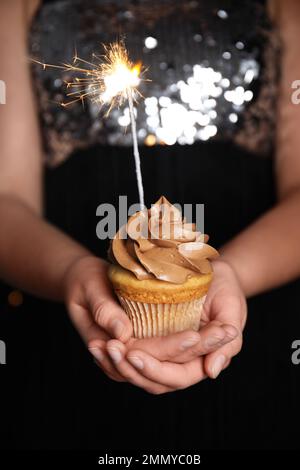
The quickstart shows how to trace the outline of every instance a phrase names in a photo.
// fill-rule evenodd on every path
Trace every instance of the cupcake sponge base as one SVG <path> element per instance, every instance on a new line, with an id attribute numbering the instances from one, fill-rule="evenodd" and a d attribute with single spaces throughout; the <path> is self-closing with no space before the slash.
<path id="1" fill-rule="evenodd" d="M 200 328 L 200 323 L 203 306 L 208 289 L 212 279 L 212 274 L 202 274 L 189 278 L 184 284 L 176 284 L 155 279 L 139 280 L 130 272 L 118 266 L 111 265 L 108 271 L 108 275 L 121 304 L 132 322 L 134 334 L 135 338 L 147 338 L 157 336 L 165 336 L 169 334 L 191 329 L 196 331 Z"/>
<path id="2" fill-rule="evenodd" d="M 206 294 L 212 279 L 212 273 L 195 275 L 182 284 L 177 284 L 165 281 L 154 279 L 139 280 L 130 272 L 118 266 L 110 265 L 108 272 L 108 276 L 113 285 L 114 289 L 118 296 L 124 297 L 137 302 L 154 303 L 177 303 L 190 301 L 201 297 Z"/>
<path id="3" fill-rule="evenodd" d="M 149 303 L 136 302 L 119 295 L 120 302 L 130 319 L 133 326 L 134 337 L 139 338 L 146 338 L 158 336 L 165 336 L 169 334 L 191 329 L 197 331 L 199 330 L 203 304 L 206 296 L 186 302 L 169 304 Z"/>

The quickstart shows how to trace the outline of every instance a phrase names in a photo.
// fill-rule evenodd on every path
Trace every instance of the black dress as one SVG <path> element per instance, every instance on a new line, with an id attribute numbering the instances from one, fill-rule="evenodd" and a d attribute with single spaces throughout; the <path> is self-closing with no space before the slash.
<path id="1" fill-rule="evenodd" d="M 127 32 L 127 46 L 135 58 L 142 54 L 144 63 L 150 64 L 151 84 L 146 84 L 143 93 L 159 110 L 178 103 L 182 108 L 171 108 L 187 119 L 186 111 L 199 113 L 195 119 L 173 133 L 164 121 L 147 120 L 147 104 L 139 103 L 138 114 L 145 194 L 148 207 L 163 194 L 173 203 L 205 203 L 205 231 L 210 234 L 213 246 L 220 246 L 275 204 L 273 169 L 273 145 L 278 69 L 277 33 L 268 20 L 265 2 L 214 1 L 210 2 L 102 1 L 72 2 L 72 10 L 65 11 L 69 2 L 57 2 L 43 9 L 35 27 L 33 52 L 47 62 L 57 63 L 69 53 L 71 33 L 75 28 L 83 45 L 84 58 L 90 45 L 111 39 L 104 26 L 110 20 L 109 31 Z M 132 385 L 115 383 L 100 372 L 70 322 L 63 306 L 25 296 L 21 306 L 12 308 L 7 301 L 8 287 L 1 290 L 0 338 L 7 343 L 7 366 L 0 366 L 1 387 L 4 392 L 3 443 L 6 448 L 46 449 L 254 449 L 298 448 L 294 426 L 300 418 L 296 388 L 299 373 L 291 361 L 291 345 L 300 328 L 299 281 L 251 299 L 243 350 L 217 381 L 207 380 L 186 390 L 160 396 L 152 396 Z M 96 238 L 96 207 L 104 201 L 117 205 L 119 195 L 127 195 L 129 204 L 137 202 L 134 165 L 129 139 L 117 124 L 122 110 L 97 127 L 98 116 L 75 106 L 67 111 L 49 104 L 48 100 L 61 93 L 61 84 L 51 71 L 44 77 L 39 69 L 35 69 L 47 154 L 50 165 L 45 174 L 47 218 L 100 256 L 106 257 L 107 243 Z M 190 101 L 187 87 L 202 84 L 202 96 L 195 104 Z M 168 143 L 173 145 L 147 145 L 149 135 L 158 143 Z M 50 57 L 39 48 L 44 38 Z M 73 156 L 54 168 L 56 161 L 63 161 L 72 150 Z M 149 49 L 142 41 L 150 36 Z M 98 21 L 92 14 L 96 7 Z M 91 40 L 85 41 L 88 30 Z"/>

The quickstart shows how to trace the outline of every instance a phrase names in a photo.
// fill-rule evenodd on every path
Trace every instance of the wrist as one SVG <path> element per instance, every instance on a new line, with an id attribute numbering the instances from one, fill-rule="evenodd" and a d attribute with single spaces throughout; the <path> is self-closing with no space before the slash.
<path id="1" fill-rule="evenodd" d="M 244 292 L 243 286 L 237 270 L 236 269 L 234 265 L 226 256 L 222 255 L 220 257 L 216 259 L 211 262 L 212 264 L 213 270 L 215 274 L 233 275 L 236 280 L 238 283 L 242 291 Z"/>
<path id="2" fill-rule="evenodd" d="M 235 270 L 227 259 L 221 255 L 220 257 L 212 261 L 211 262 L 213 269 L 214 272 L 225 272 L 223 273 L 234 270 L 233 271 L 235 272 Z"/>

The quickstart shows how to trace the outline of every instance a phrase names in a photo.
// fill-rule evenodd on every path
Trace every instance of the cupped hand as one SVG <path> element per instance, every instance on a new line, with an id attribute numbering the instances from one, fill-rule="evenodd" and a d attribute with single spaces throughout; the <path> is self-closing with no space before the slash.
<path id="1" fill-rule="evenodd" d="M 232 358 L 240 351 L 242 344 L 242 332 L 245 325 L 247 313 L 246 301 L 234 271 L 226 262 L 218 260 L 213 263 L 214 269 L 214 277 L 205 302 L 202 317 L 200 332 L 188 331 L 162 338 L 139 340 L 131 338 L 125 345 L 115 340 L 107 342 L 108 351 L 119 373 L 128 381 L 154 394 L 164 393 L 188 387 L 208 377 L 216 378 L 224 368 L 228 366 Z"/>
<path id="2" fill-rule="evenodd" d="M 204 360 L 204 367 L 208 375 L 213 378 L 217 376 L 220 372 L 230 364 L 232 358 L 241 351 L 243 339 L 242 335 L 247 319 L 247 305 L 246 300 L 237 276 L 232 267 L 226 262 L 221 260 L 213 261 L 214 274 L 214 278 L 208 293 L 204 306 L 201 325 L 204 326 L 212 322 L 216 322 L 220 324 L 225 322 L 235 328 L 238 334 L 233 340 L 222 346 L 215 351 L 209 353 Z"/>
<path id="3" fill-rule="evenodd" d="M 185 388 L 202 380 L 208 376 L 216 377 L 221 370 L 228 365 L 232 356 L 239 351 L 241 343 L 241 332 L 245 322 L 246 312 L 245 301 L 235 275 L 229 265 L 219 261 L 214 263 L 214 279 L 205 303 L 200 332 L 187 331 L 161 338 L 154 338 L 141 340 L 132 338 L 132 325 L 123 310 L 115 299 L 106 275 L 107 264 L 103 261 L 93 256 L 80 258 L 69 269 L 66 278 L 66 301 L 72 321 L 84 340 L 99 366 L 112 379 L 118 381 L 127 381 L 155 395 Z"/>
<path id="4" fill-rule="evenodd" d="M 120 354 L 125 356 L 125 351 L 134 345 L 160 360 L 176 359 L 179 354 L 184 362 L 192 354 L 196 355 L 210 351 L 211 347 L 207 343 L 207 337 L 214 335 L 222 338 L 226 335 L 218 328 L 211 329 L 211 333 L 204 329 L 201 337 L 197 332 L 185 332 L 165 338 L 157 338 L 146 340 L 135 340 L 132 336 L 132 327 L 129 319 L 115 298 L 110 284 L 107 278 L 107 262 L 92 256 L 84 256 L 77 259 L 69 268 L 66 274 L 64 283 L 65 299 L 69 314 L 72 321 L 97 363 L 109 377 L 117 381 L 129 381 L 133 382 L 127 372 L 128 368 L 134 373 L 134 369 L 127 360 L 123 359 L 122 363 L 118 365 Z M 117 342 L 118 348 L 108 346 L 112 340 Z M 193 347 L 193 351 L 184 358 L 185 351 Z M 141 386 L 145 385 L 144 381 L 137 381 Z M 162 389 L 158 383 L 156 388 Z"/>
<path id="5" fill-rule="evenodd" d="M 64 282 L 65 301 L 71 320 L 95 359 L 101 366 L 108 376 L 114 380 L 121 381 L 125 380 L 118 372 L 108 354 L 107 355 L 106 343 L 113 338 L 121 341 L 123 345 L 132 335 L 132 327 L 129 319 L 115 298 L 106 274 L 107 270 L 107 263 L 99 258 L 92 256 L 83 256 L 75 261 L 69 268 L 66 274 Z"/>

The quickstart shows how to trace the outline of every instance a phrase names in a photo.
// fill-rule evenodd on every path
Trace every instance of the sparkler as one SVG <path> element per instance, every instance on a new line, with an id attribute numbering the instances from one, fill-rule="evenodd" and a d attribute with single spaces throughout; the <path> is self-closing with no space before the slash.
<path id="1" fill-rule="evenodd" d="M 133 149 L 140 206 L 141 210 L 145 209 L 144 200 L 144 195 L 141 168 L 136 126 L 136 120 L 134 110 L 134 104 L 141 95 L 137 88 L 141 80 L 140 76 L 142 68 L 141 63 L 134 64 L 130 61 L 129 56 L 123 41 L 119 41 L 108 45 L 104 45 L 104 54 L 100 56 L 93 54 L 93 58 L 96 62 L 89 62 L 79 57 L 76 51 L 72 64 L 64 63 L 61 65 L 46 64 L 36 60 L 32 60 L 45 68 L 52 67 L 60 69 L 64 71 L 79 74 L 71 81 L 66 81 L 66 87 L 71 90 L 66 96 L 71 98 L 69 101 L 60 103 L 64 107 L 68 106 L 78 101 L 84 102 L 86 99 L 90 99 L 102 107 L 104 105 L 108 107 L 106 114 L 107 117 L 113 107 L 118 107 L 123 105 L 127 101 L 128 103 L 133 143 Z"/>

